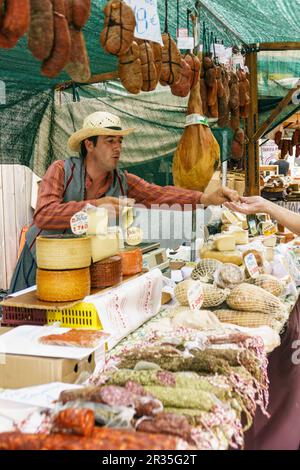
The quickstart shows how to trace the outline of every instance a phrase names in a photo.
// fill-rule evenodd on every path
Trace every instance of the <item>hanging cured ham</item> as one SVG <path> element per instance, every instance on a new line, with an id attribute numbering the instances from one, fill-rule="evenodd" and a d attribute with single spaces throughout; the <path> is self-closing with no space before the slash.
<path id="1" fill-rule="evenodd" d="M 173 170 L 174 184 L 181 187 L 195 190 L 204 191 L 213 175 L 214 171 L 218 167 L 220 159 L 220 148 L 209 127 L 201 124 L 193 124 L 185 127 L 183 134 L 179 142 L 173 161 Z M 191 90 L 188 105 L 187 115 L 196 114 L 203 116 L 202 104 L 200 94 L 200 86 L 199 83 Z"/>

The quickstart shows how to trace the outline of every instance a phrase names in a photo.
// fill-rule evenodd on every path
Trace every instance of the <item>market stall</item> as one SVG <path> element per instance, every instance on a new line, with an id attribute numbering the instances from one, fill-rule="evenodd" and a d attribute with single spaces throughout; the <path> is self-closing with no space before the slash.
<path id="1" fill-rule="evenodd" d="M 294 234 L 276 226 L 267 214 L 247 217 L 224 208 L 215 212 L 194 206 L 208 197 L 215 170 L 222 165 L 221 181 L 242 193 L 254 194 L 259 191 L 258 139 L 266 133 L 300 87 L 294 83 L 282 101 L 273 103 L 271 115 L 259 126 L 257 63 L 258 51 L 299 48 L 297 16 L 298 5 L 282 5 L 280 12 L 268 5 L 263 11 L 256 2 L 236 2 L 198 1 L 189 3 L 160 1 L 139 9 L 139 1 L 23 1 L 23 14 L 17 14 L 14 1 L 6 0 L 1 19 L 0 48 L 8 49 L 3 74 L 7 96 L 3 106 L 1 163 L 26 163 L 42 177 L 49 165 L 64 153 L 68 137 L 70 155 L 65 166 L 59 203 L 81 203 L 81 208 L 60 225 L 37 223 L 29 229 L 24 247 L 30 250 L 24 278 L 30 287 L 7 296 L 2 303 L 0 354 L 5 355 L 0 367 L 0 449 L 171 450 L 244 449 L 246 435 L 258 410 L 268 417 L 268 355 L 277 348 L 297 299 L 300 282 L 299 243 Z M 94 205 L 86 204 L 86 167 L 73 154 L 98 126 L 105 136 L 129 135 L 137 125 L 138 137 L 129 137 L 122 168 L 148 164 L 159 158 L 177 187 L 189 190 L 189 211 L 178 195 L 179 207 L 155 207 L 155 191 L 150 187 L 143 207 L 133 208 L 122 187 L 129 175 L 111 172 L 111 194 L 119 200 L 118 217 L 111 225 L 108 210 L 97 206 L 98 193 L 90 192 Z M 1 206 L 9 215 L 18 213 L 9 207 L 10 195 L 1 196 Z M 155 30 L 145 35 L 149 12 Z M 98 111 L 102 119 L 99 125 L 88 119 Z M 9 224 L 1 229 L 1 239 L 8 240 Z M 227 174 L 227 160 L 235 161 L 233 173 Z M 115 112 L 127 120 L 127 129 L 123 128 Z M 141 180 L 132 180 L 130 190 L 142 185 Z M 18 261 L 16 274 L 23 273 Z M 81 131 L 86 137 L 75 141 Z M 41 37 L 40 28 L 48 33 Z M 81 119 L 88 114 L 87 123 Z"/>

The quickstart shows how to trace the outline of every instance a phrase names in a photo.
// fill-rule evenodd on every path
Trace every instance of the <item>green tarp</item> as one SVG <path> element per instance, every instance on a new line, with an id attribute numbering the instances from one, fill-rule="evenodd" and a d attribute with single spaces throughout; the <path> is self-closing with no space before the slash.
<path id="1" fill-rule="evenodd" d="M 149 163 L 151 169 L 146 172 L 154 174 L 154 178 L 171 165 L 155 163 L 156 159 L 169 161 L 175 149 L 183 129 L 187 99 L 175 98 L 166 87 L 160 87 L 153 94 L 142 93 L 138 96 L 128 95 L 118 82 L 103 84 L 96 87 L 82 86 L 79 89 L 80 102 L 73 102 L 70 93 L 61 94 L 61 105 L 54 93 L 54 86 L 69 79 L 66 74 L 62 74 L 55 79 L 50 80 L 40 75 L 40 64 L 28 50 L 25 36 L 13 50 L 0 50 L 0 163 L 21 163 L 30 167 L 41 176 L 53 159 L 64 158 L 67 154 L 66 141 L 72 131 L 81 127 L 83 117 L 93 111 L 103 109 L 118 113 L 128 124 L 137 128 L 138 132 L 127 140 L 124 150 L 122 165 L 142 171 L 142 163 Z M 249 43 L 260 41 L 290 41 L 300 40 L 299 28 L 300 4 L 299 0 L 267 0 L 263 2 L 250 0 L 200 0 L 200 21 L 220 40 L 228 41 L 231 45 L 243 41 Z M 260 104 L 266 116 L 270 111 L 265 108 L 265 98 L 273 99 L 274 106 L 290 85 L 284 80 L 299 76 L 299 56 L 287 52 L 278 59 L 275 53 L 259 54 L 259 80 Z M 106 0 L 92 0 L 92 14 L 84 30 L 93 75 L 116 70 L 117 62 L 116 57 L 106 54 L 100 46 L 99 36 L 103 26 L 103 15 L 102 10 Z M 168 28 L 174 38 L 177 26 L 187 27 L 187 10 L 195 11 L 195 0 L 179 0 L 179 18 L 177 14 L 177 0 L 168 0 L 169 17 Z M 230 142 L 230 131 L 213 130 L 221 146 L 223 159 L 227 158 Z M 161 29 L 164 30 L 165 16 L 165 0 L 158 0 Z"/>

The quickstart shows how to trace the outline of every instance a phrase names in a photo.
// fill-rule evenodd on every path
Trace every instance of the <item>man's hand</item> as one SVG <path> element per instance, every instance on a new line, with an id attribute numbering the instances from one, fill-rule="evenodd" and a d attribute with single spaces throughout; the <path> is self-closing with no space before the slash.
<path id="1" fill-rule="evenodd" d="M 234 211 L 243 213 L 247 215 L 251 214 L 262 213 L 269 213 L 272 203 L 265 199 L 259 196 L 254 196 L 250 197 L 240 197 L 240 203 L 230 202 L 225 203 L 225 206 Z"/>
<path id="2" fill-rule="evenodd" d="M 237 191 L 230 189 L 226 187 L 222 187 L 210 194 L 203 194 L 201 198 L 201 204 L 206 205 L 204 206 L 214 205 L 218 206 L 230 201 L 233 202 L 237 203 L 240 201 L 240 197 Z"/>
<path id="3" fill-rule="evenodd" d="M 98 198 L 96 203 L 97 207 L 103 207 L 107 209 L 109 218 L 111 219 L 119 216 L 122 209 L 126 206 L 133 206 L 135 202 L 135 200 L 130 198 L 125 198 L 107 197 L 103 197 L 99 199 Z"/>

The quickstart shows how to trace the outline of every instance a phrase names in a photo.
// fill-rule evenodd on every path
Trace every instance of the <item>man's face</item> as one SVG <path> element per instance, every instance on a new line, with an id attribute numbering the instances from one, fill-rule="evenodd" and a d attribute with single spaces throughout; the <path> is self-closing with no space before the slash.
<path id="1" fill-rule="evenodd" d="M 103 167 L 104 170 L 108 171 L 112 171 L 117 168 L 120 157 L 123 138 L 122 136 L 99 136 L 95 147 L 92 142 L 89 142 L 90 146 L 91 152 L 90 152 L 94 159 L 96 159 L 99 165 Z"/>

